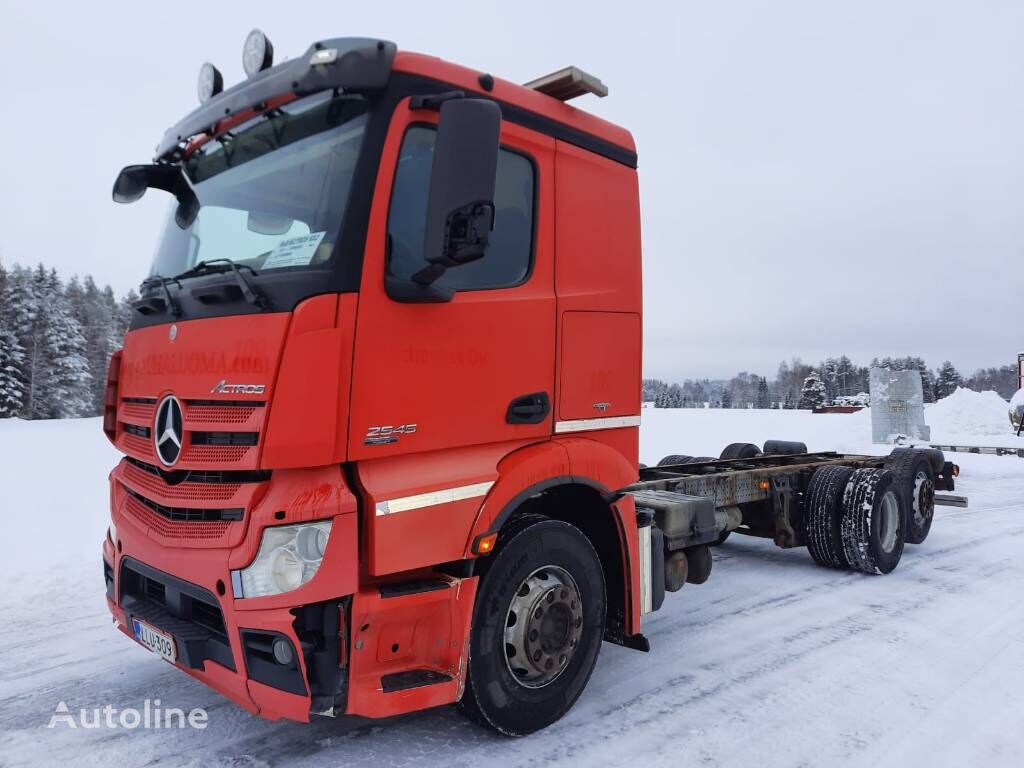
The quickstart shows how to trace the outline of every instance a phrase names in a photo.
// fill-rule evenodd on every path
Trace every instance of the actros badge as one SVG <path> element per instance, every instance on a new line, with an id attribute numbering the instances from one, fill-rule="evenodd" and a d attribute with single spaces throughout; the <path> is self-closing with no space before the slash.
<path id="1" fill-rule="evenodd" d="M 263 394 L 265 391 L 265 384 L 238 384 L 228 383 L 227 380 L 221 380 L 211 390 L 211 394 Z"/>

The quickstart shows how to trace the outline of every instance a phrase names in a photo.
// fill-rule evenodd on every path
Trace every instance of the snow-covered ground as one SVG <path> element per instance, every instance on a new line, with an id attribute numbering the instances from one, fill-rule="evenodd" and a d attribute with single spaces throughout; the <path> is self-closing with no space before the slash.
<path id="1" fill-rule="evenodd" d="M 816 568 L 805 550 L 780 551 L 769 542 L 734 536 L 717 552 L 710 582 L 667 597 L 665 607 L 644 622 L 654 650 L 648 655 L 605 644 L 590 686 L 564 721 L 520 741 L 503 739 L 467 723 L 450 707 L 385 721 L 321 719 L 307 726 L 256 719 L 124 638 L 111 627 L 104 603 L 99 544 L 107 525 L 106 474 L 117 458 L 94 420 L 42 423 L 0 421 L 0 494 L 5 534 L 0 576 L 0 765 L 363 766 L 598 764 L 813 766 L 926 765 L 1019 766 L 1024 752 L 1024 461 L 1015 457 L 957 456 L 963 470 L 958 490 L 971 498 L 969 509 L 939 508 L 931 536 L 923 546 L 908 547 L 899 569 L 883 578 Z M 644 411 L 640 459 L 652 464 L 667 452 L 716 455 L 727 442 L 802 439 L 812 448 L 884 453 L 884 447 L 869 445 L 869 414 L 821 415 L 788 411 Z M 72 710 L 97 707 L 140 708 L 145 698 L 159 698 L 163 707 L 206 708 L 210 723 L 204 731 L 46 728 L 60 700 Z M 927 410 L 935 440 L 1013 445 L 1016 437 L 985 435 L 985 425 L 942 403 Z"/>

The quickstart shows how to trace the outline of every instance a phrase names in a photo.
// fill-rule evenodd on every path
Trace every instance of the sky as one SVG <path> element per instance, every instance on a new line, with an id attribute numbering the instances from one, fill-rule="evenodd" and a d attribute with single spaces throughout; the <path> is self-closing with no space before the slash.
<path id="1" fill-rule="evenodd" d="M 0 90 L 4 102 L 0 134 L 0 261 L 50 264 L 65 276 L 88 273 L 124 293 L 146 275 L 166 205 L 156 194 L 128 207 L 110 202 L 110 184 L 122 165 L 148 161 L 165 129 L 196 106 L 195 83 L 200 63 L 211 60 L 231 84 L 242 79 L 241 46 L 250 28 L 262 28 L 274 43 L 277 60 L 302 53 L 313 40 L 336 36 L 372 36 L 522 82 L 572 64 L 594 73 L 611 88 L 607 99 L 584 96 L 573 103 L 631 129 L 638 145 L 644 253 L 645 375 L 671 379 L 730 376 L 740 370 L 772 375 L 781 359 L 797 356 L 811 362 L 842 353 L 865 365 L 874 356 L 920 354 L 934 367 L 949 358 L 962 370 L 1013 363 L 1024 346 L 1024 6 L 1019 0 L 925 0 L 668 2 L 364 3 L 247 2 L 180 7 L 147 3 L 23 4 L 0 0 Z"/>

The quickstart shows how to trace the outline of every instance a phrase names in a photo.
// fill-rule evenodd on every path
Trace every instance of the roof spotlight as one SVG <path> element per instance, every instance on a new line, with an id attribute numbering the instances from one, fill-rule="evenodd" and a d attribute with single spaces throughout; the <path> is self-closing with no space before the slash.
<path id="1" fill-rule="evenodd" d="M 208 62 L 201 66 L 197 82 L 197 92 L 200 103 L 204 103 L 214 96 L 220 93 L 223 89 L 223 78 L 221 73 L 215 66 Z"/>
<path id="2" fill-rule="evenodd" d="M 243 67 L 247 77 L 252 77 L 259 72 L 273 65 L 273 47 L 270 41 L 263 32 L 258 29 L 253 29 L 246 38 L 243 50 Z"/>

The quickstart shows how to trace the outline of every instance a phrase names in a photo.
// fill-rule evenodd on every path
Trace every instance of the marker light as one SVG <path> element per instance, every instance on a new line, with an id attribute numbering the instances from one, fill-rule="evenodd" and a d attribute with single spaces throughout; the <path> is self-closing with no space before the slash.
<path id="1" fill-rule="evenodd" d="M 204 103 L 214 96 L 220 93 L 223 89 L 223 77 L 219 70 L 208 62 L 203 64 L 199 72 L 197 84 L 197 92 L 200 103 Z"/>
<path id="2" fill-rule="evenodd" d="M 498 535 L 495 531 L 478 537 L 472 549 L 473 552 L 478 555 L 486 555 L 493 551 Z"/>
<path id="3" fill-rule="evenodd" d="M 243 46 L 243 69 L 248 77 L 252 77 L 259 72 L 272 66 L 273 60 L 273 46 L 264 33 L 258 29 L 254 29 L 248 35 Z"/>

